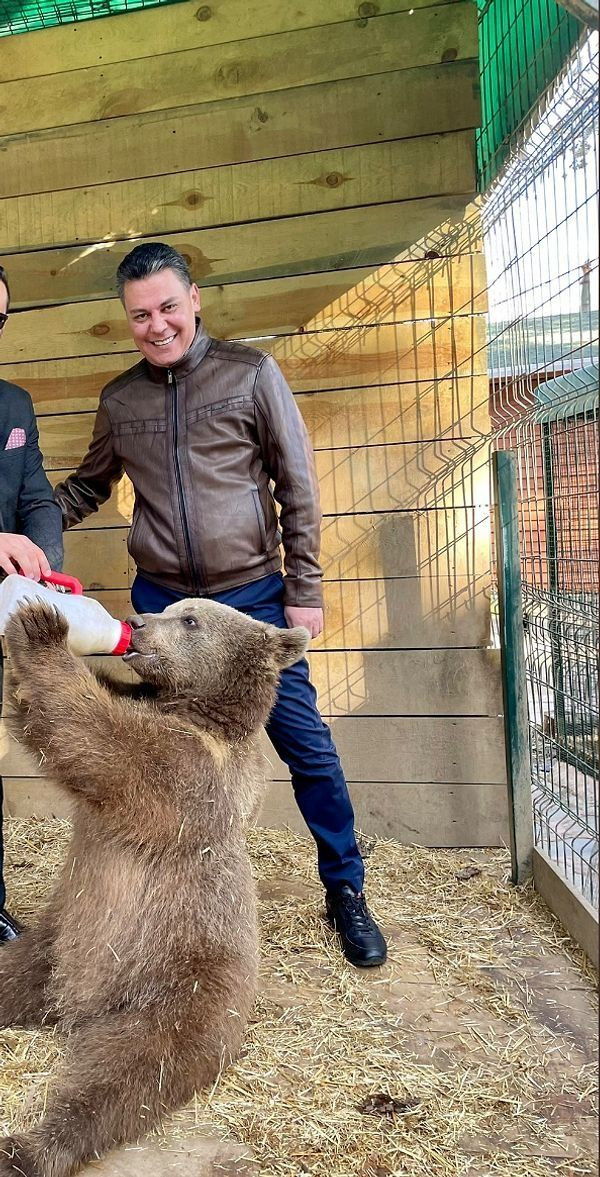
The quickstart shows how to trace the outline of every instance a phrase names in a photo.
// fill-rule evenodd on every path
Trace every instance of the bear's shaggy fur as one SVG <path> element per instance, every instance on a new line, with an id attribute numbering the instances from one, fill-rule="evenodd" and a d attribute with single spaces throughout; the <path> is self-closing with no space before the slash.
<path id="1" fill-rule="evenodd" d="M 0 1027 L 56 1024 L 70 1034 L 65 1072 L 50 1093 L 44 1117 L 29 1133 L 0 1140 L 0 1177 L 67 1177 L 115 1145 L 136 1139 L 212 1080 L 238 1052 L 255 995 L 257 968 L 257 924 L 255 894 L 244 838 L 245 820 L 258 801 L 264 774 L 254 740 L 274 702 L 279 672 L 302 657 L 309 637 L 305 629 L 282 630 L 252 620 L 226 606 L 202 599 L 173 604 L 161 615 L 136 618 L 129 659 L 144 682 L 133 689 L 94 676 L 66 647 L 66 624 L 56 611 L 40 603 L 27 605 L 9 622 L 6 637 L 18 685 L 19 720 L 25 744 L 45 758 L 46 769 L 75 799 L 71 849 L 53 896 L 33 927 L 0 949 Z"/>

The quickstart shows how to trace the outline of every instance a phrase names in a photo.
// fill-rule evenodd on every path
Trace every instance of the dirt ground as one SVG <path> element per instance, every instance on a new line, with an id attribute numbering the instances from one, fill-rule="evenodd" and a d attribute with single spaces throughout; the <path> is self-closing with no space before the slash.
<path id="1" fill-rule="evenodd" d="M 322 892 L 315 872 L 313 843 L 287 832 L 257 830 L 250 833 L 251 851 L 261 902 L 263 967 L 261 991 L 241 1059 L 164 1126 L 163 1132 L 85 1169 L 89 1177 L 301 1177 L 575 1177 L 597 1174 L 596 1063 L 597 1022 L 594 972 L 530 888 L 509 887 L 507 854 L 497 851 L 435 851 L 365 838 L 369 901 L 390 940 L 389 962 L 381 969 L 360 972 L 345 963 L 323 918 Z M 51 1073 L 60 1060 L 62 1045 L 57 1034 L 0 1030 L 0 1134 L 29 1124 L 41 1111 Z M 26 920 L 39 906 L 63 857 L 69 827 L 64 821 L 9 821 L 7 831 L 7 877 L 11 910 Z"/>

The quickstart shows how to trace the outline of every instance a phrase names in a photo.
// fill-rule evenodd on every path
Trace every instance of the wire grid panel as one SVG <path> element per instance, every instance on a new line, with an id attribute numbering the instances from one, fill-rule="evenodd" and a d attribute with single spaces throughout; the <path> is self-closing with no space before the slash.
<path id="1" fill-rule="evenodd" d="M 150 8 L 169 3 L 181 2 L 179 0 L 0 0 L 0 37 L 49 27 L 118 14 L 144 8 Z"/>
<path id="2" fill-rule="evenodd" d="M 598 904 L 598 639 L 599 599 L 598 572 L 598 33 L 587 34 L 560 75 L 512 138 L 506 166 L 484 197 L 482 210 L 490 305 L 490 405 L 494 446 L 516 451 L 518 462 L 520 534 L 535 840 L 590 903 Z"/>

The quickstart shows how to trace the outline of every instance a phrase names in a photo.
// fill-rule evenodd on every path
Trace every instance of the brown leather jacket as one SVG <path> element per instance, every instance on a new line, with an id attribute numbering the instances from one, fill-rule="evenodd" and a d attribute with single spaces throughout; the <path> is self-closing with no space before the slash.
<path id="1" fill-rule="evenodd" d="M 277 364 L 267 353 L 236 343 L 211 339 L 200 322 L 193 344 L 180 361 L 169 370 L 151 365 L 145 359 L 106 386 L 102 392 L 90 448 L 76 472 L 56 487 L 55 496 L 61 508 L 65 528 L 77 524 L 107 499 L 124 470 L 134 484 L 135 502 L 128 547 L 140 573 L 160 585 L 188 594 L 216 593 L 255 580 L 280 569 L 280 542 L 284 550 L 286 604 L 318 607 L 322 604 L 321 571 L 318 560 L 320 537 L 319 495 L 311 446 L 300 412 Z M 281 509 L 279 522 L 270 485 L 272 480 Z"/>

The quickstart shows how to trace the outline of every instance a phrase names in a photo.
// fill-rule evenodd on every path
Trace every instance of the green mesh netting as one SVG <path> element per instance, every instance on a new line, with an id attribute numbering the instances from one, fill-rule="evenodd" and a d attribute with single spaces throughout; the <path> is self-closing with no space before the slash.
<path id="1" fill-rule="evenodd" d="M 548 86 L 557 76 L 580 35 L 582 25 L 554 0 L 477 0 L 479 15 L 479 48 L 482 95 L 482 126 L 478 136 L 478 167 L 480 191 L 484 191 L 499 173 L 508 154 L 511 137 Z"/>
<path id="2" fill-rule="evenodd" d="M 165 4 L 180 2 L 180 0 L 0 0 L 0 37 L 73 22 L 92 19 Z"/>

